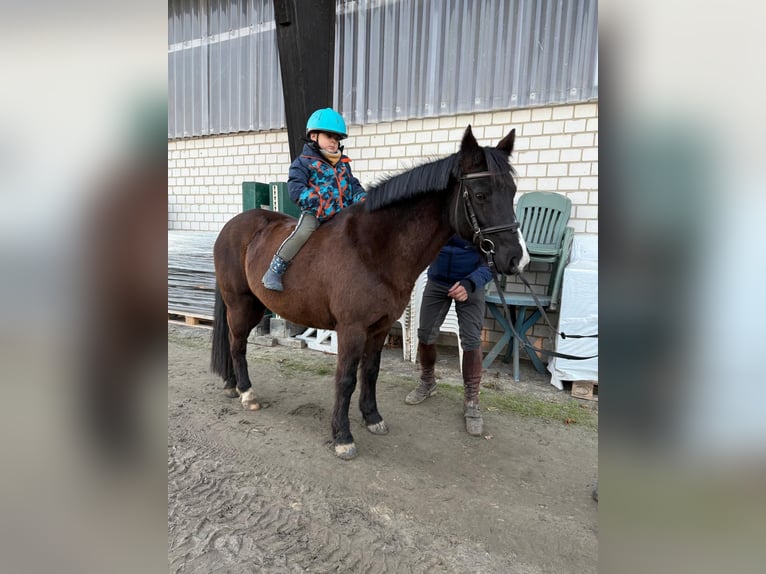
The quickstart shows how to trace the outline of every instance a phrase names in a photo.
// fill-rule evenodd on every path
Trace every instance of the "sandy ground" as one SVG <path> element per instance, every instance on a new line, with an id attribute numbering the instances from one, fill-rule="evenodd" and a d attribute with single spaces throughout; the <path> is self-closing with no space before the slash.
<path id="1" fill-rule="evenodd" d="M 314 351 L 250 345 L 248 349 L 250 372 L 258 398 L 270 402 L 269 408 L 254 412 L 243 411 L 238 400 L 223 397 L 221 381 L 208 372 L 210 330 L 168 324 L 168 560 L 170 572 L 363 573 L 588 573 L 597 571 L 597 505 L 590 496 L 597 477 L 597 403 L 581 401 L 555 389 L 524 364 L 521 384 L 512 383 L 508 366 L 499 362 L 483 376 L 485 438 L 471 437 L 464 432 L 456 355 L 443 348 L 436 370 L 442 385 L 438 394 L 417 407 L 402 401 L 417 379 L 416 365 L 402 361 L 401 349 L 385 348 L 378 387 L 378 406 L 391 431 L 387 436 L 374 436 L 365 430 L 359 410 L 352 401 L 351 422 L 359 456 L 347 463 L 332 455 L 330 433 L 335 357 Z M 556 415 L 558 406 L 576 414 Z M 534 406 L 554 407 L 537 411 Z"/>

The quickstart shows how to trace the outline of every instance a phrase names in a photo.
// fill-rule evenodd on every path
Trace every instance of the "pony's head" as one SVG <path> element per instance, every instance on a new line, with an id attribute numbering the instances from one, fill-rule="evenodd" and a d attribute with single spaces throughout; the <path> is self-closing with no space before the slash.
<path id="1" fill-rule="evenodd" d="M 479 146 L 469 124 L 463 137 L 454 174 L 458 182 L 450 212 L 450 221 L 455 232 L 478 248 L 499 273 L 508 274 L 519 272 L 529 263 L 529 257 L 514 210 L 513 204 L 516 187 L 513 170 L 510 164 L 509 157 L 513 149 L 515 129 L 510 131 L 498 144 L 496 148 L 486 148 Z"/>

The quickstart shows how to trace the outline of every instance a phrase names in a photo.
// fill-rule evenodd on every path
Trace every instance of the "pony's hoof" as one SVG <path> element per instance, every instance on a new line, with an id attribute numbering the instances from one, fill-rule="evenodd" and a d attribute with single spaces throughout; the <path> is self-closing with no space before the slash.
<path id="1" fill-rule="evenodd" d="M 367 430 L 373 434 L 380 435 L 384 435 L 389 433 L 389 429 L 385 421 L 381 420 L 380 422 L 373 424 L 367 425 Z"/>
<path id="2" fill-rule="evenodd" d="M 234 389 L 233 387 L 231 388 L 224 388 L 223 391 L 224 396 L 228 397 L 229 398 L 236 398 L 240 395 L 239 394 L 235 387 Z"/>
<path id="3" fill-rule="evenodd" d="M 337 457 L 343 460 L 350 460 L 356 457 L 357 453 L 354 443 L 349 443 L 351 444 L 335 445 L 334 450 Z"/>
<path id="4" fill-rule="evenodd" d="M 240 394 L 240 399 L 243 406 L 246 410 L 256 411 L 261 409 L 262 405 L 258 401 L 252 388 L 250 388 L 244 393 Z"/>

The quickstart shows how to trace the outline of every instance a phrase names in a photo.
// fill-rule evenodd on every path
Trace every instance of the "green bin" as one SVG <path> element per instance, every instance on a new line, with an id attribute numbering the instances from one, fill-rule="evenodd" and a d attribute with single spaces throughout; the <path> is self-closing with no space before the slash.
<path id="1" fill-rule="evenodd" d="M 271 201 L 270 197 L 269 184 L 257 182 L 242 182 L 242 208 L 244 212 L 251 209 L 271 209 Z"/>

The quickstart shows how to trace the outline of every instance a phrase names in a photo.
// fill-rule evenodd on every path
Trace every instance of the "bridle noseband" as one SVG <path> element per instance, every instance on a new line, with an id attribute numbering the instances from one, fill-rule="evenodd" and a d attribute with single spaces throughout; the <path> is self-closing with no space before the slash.
<path id="1" fill-rule="evenodd" d="M 494 273 L 495 269 L 494 257 L 495 251 L 495 245 L 491 240 L 485 237 L 485 235 L 507 231 L 517 232 L 519 225 L 518 221 L 514 219 L 512 223 L 482 228 L 478 221 L 471 197 L 468 185 L 464 182 L 467 180 L 491 177 L 496 174 L 486 171 L 462 175 L 459 179 L 460 187 L 456 196 L 456 203 L 454 212 L 455 216 L 453 227 L 457 230 L 457 224 L 458 202 L 462 196 L 464 212 L 467 221 L 473 232 L 472 242 L 486 257 L 490 268 Z"/>

